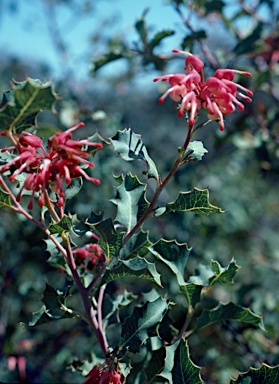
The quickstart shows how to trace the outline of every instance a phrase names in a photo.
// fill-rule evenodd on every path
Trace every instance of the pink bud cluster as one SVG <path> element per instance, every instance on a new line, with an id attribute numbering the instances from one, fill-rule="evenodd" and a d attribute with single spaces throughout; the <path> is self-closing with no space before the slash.
<path id="1" fill-rule="evenodd" d="M 105 256 L 101 247 L 97 244 L 90 243 L 84 247 L 75 249 L 73 252 L 77 266 L 84 265 L 88 270 L 92 270 L 99 266 L 101 266 L 105 261 Z"/>
<path id="2" fill-rule="evenodd" d="M 106 361 L 105 363 L 99 366 L 94 366 L 93 368 L 86 377 L 87 377 L 85 381 L 81 384 L 122 384 L 126 381 L 125 380 L 124 376 L 118 372 L 118 370 L 111 367 L 111 362 Z"/>
<path id="3" fill-rule="evenodd" d="M 253 96 L 253 92 L 237 83 L 233 82 L 235 73 L 242 74 L 250 77 L 251 73 L 229 69 L 218 69 L 213 76 L 209 77 L 205 82 L 203 69 L 204 65 L 203 61 L 190 53 L 178 50 L 173 50 L 174 53 L 181 53 L 186 56 L 185 65 L 186 74 L 182 73 L 171 74 L 155 78 L 154 83 L 160 80 L 164 82 L 168 81 L 171 87 L 159 98 L 158 102 L 162 104 L 167 96 L 180 104 L 178 112 L 178 116 L 182 117 L 186 110 L 189 114 L 189 126 L 193 127 L 199 111 L 202 107 L 209 111 L 208 118 L 211 120 L 217 120 L 220 124 L 220 130 L 224 130 L 224 115 L 235 112 L 235 104 L 240 110 L 244 110 L 244 104 L 239 101 L 236 97 L 240 97 L 249 103 L 253 100 L 249 96 Z M 243 90 L 246 94 L 242 93 Z"/>
<path id="4" fill-rule="evenodd" d="M 16 151 L 18 155 L 0 169 L 2 173 L 9 171 L 10 173 L 9 180 L 14 181 L 23 172 L 28 173 L 16 198 L 18 202 L 20 201 L 23 190 L 27 190 L 32 191 L 31 198 L 27 209 L 32 209 L 35 193 L 39 192 L 39 198 L 38 202 L 41 207 L 45 204 L 45 194 L 49 188 L 58 195 L 57 205 L 62 207 L 64 203 L 65 193 L 63 187 L 63 180 L 67 185 L 71 183 L 72 179 L 81 176 L 96 184 L 100 184 L 99 180 L 91 177 L 79 166 L 83 164 L 90 167 L 94 167 L 93 163 L 87 160 L 89 154 L 83 150 L 83 146 L 93 146 L 101 149 L 102 144 L 85 140 L 72 140 L 72 132 L 77 129 L 84 126 L 84 122 L 79 124 L 61 133 L 57 133 L 48 140 L 46 150 L 41 138 L 36 135 L 24 131 L 13 136 L 14 146 L 2 149 L 2 152 L 9 151 Z"/>

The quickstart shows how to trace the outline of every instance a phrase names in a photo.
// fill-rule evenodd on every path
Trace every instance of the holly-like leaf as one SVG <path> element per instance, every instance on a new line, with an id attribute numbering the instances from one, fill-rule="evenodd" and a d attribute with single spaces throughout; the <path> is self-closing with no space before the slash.
<path id="1" fill-rule="evenodd" d="M 118 257 L 120 249 L 121 249 L 122 245 L 123 233 L 119 234 L 117 234 L 114 228 L 113 223 L 111 219 L 107 219 L 99 222 L 95 224 L 92 224 L 89 226 L 93 226 L 100 236 L 100 240 L 98 244 L 99 244 L 106 256 L 108 261 L 112 258 L 114 257 Z M 88 219 L 86 222 L 89 223 Z"/>
<path id="2" fill-rule="evenodd" d="M 168 380 L 169 384 L 176 384 L 180 383 L 191 384 L 200 384 L 204 383 L 200 375 L 200 367 L 194 364 L 190 358 L 188 345 L 184 340 L 180 340 L 175 343 L 167 347 L 166 348 L 166 357 L 163 372 L 158 376 L 164 378 Z"/>
<path id="3" fill-rule="evenodd" d="M 175 31 L 171 30 L 164 30 L 155 34 L 153 38 L 149 41 L 147 45 L 148 47 L 151 51 L 157 46 L 160 44 L 162 40 L 166 38 L 175 34 Z"/>
<path id="4" fill-rule="evenodd" d="M 141 231 L 133 235 L 129 240 L 123 247 L 120 252 L 120 258 L 123 259 L 132 258 L 138 256 L 144 257 L 148 252 L 149 254 L 149 250 L 148 248 L 151 244 L 148 237 L 148 232 L 141 230 Z"/>
<path id="5" fill-rule="evenodd" d="M 59 222 L 55 223 L 55 222 L 51 224 L 48 228 L 51 234 L 61 234 L 64 232 L 69 232 L 71 229 L 72 225 L 72 221 L 70 217 L 66 215 L 64 215 L 62 219 Z"/>
<path id="6" fill-rule="evenodd" d="M 233 279 L 236 273 L 240 267 L 236 263 L 234 259 L 232 259 L 228 266 L 224 269 L 217 261 L 213 260 L 211 262 L 211 267 L 200 264 L 196 267 L 195 271 L 195 275 L 189 278 L 189 283 L 193 283 L 197 285 L 204 286 L 211 286 L 217 283 L 226 284 L 233 284 Z"/>
<path id="7" fill-rule="evenodd" d="M 135 308 L 131 317 L 127 318 L 122 327 L 121 342 L 120 349 L 126 348 L 130 351 L 134 353 L 139 352 L 141 344 L 148 338 L 148 329 L 158 324 L 163 318 L 168 306 L 167 301 L 160 297 L 152 302 L 148 302 L 141 307 L 137 307 Z"/>
<path id="8" fill-rule="evenodd" d="M 256 368 L 252 368 L 251 367 L 249 371 L 244 373 L 240 373 L 238 379 L 236 380 L 231 379 L 230 384 L 277 384 L 279 381 L 279 365 L 272 367 L 265 364 L 262 364 L 260 368 L 254 369 Z"/>
<path id="9" fill-rule="evenodd" d="M 166 351 L 164 347 L 162 347 L 152 353 L 152 357 L 148 364 L 148 365 L 145 369 L 145 373 L 147 378 L 147 382 L 150 383 L 157 382 L 157 378 L 159 373 L 163 370 L 164 366 L 164 360 L 166 356 Z"/>
<path id="10" fill-rule="evenodd" d="M 194 308 L 197 303 L 200 302 L 201 296 L 200 298 L 201 291 L 203 287 L 204 286 L 193 283 L 188 283 L 180 286 L 180 290 L 184 295 L 187 301 L 189 307 L 190 307 Z"/>
<path id="11" fill-rule="evenodd" d="M 69 295 L 69 290 L 72 285 L 72 283 L 68 281 L 64 291 L 59 291 L 54 288 L 50 283 L 46 283 L 46 287 L 43 293 L 42 301 L 44 304 L 41 309 L 37 312 L 33 313 L 33 317 L 27 326 L 34 326 L 49 322 L 56 320 L 68 318 L 76 318 L 80 315 L 66 306 L 66 300 Z"/>
<path id="12" fill-rule="evenodd" d="M 10 195 L 6 192 L 1 189 L 3 188 L 0 188 L 0 208 L 4 208 L 6 207 L 8 208 L 12 206 L 11 201 Z"/>
<path id="13" fill-rule="evenodd" d="M 200 374 L 201 368 L 194 364 L 191 359 L 189 353 L 189 349 L 187 343 L 182 339 L 179 345 L 175 352 L 174 360 L 174 364 L 172 374 L 173 383 L 194 384 L 201 384 L 205 382 L 202 379 Z"/>
<path id="14" fill-rule="evenodd" d="M 120 260 L 115 264 L 113 264 L 111 269 L 108 268 L 102 279 L 102 284 L 105 284 L 116 279 L 127 277 L 145 279 L 150 280 L 161 286 L 161 282 L 159 273 L 157 271 L 154 263 L 151 263 L 143 258 L 138 257 L 128 260 Z"/>
<path id="15" fill-rule="evenodd" d="M 110 201 L 116 205 L 117 205 L 117 215 L 115 220 L 120 223 L 129 231 L 134 227 L 142 215 L 148 207 L 148 203 L 144 198 L 146 186 L 144 184 L 140 183 L 137 177 L 130 174 L 127 174 L 122 183 L 117 189 L 116 197 Z"/>
<path id="16" fill-rule="evenodd" d="M 140 135 L 133 133 L 131 129 L 126 129 L 122 131 L 118 131 L 116 135 L 111 138 L 111 142 L 116 150 L 124 161 L 132 161 L 137 159 L 145 161 L 147 164 L 149 169 L 146 173 L 149 178 L 154 178 L 158 181 L 158 172 L 155 164 L 148 154 L 147 150 L 142 141 Z"/>
<path id="17" fill-rule="evenodd" d="M 149 247 L 150 252 L 157 258 L 166 264 L 174 273 L 177 277 L 178 284 L 181 285 L 185 284 L 184 276 L 184 272 L 185 268 L 188 258 L 191 249 L 188 248 L 186 243 L 182 244 L 178 244 L 175 240 L 169 241 L 161 239 L 153 245 L 154 246 Z"/>
<path id="18" fill-rule="evenodd" d="M 195 331 L 204 327 L 220 321 L 229 320 L 233 320 L 251 325 L 260 328 L 264 330 L 263 322 L 262 321 L 262 317 L 254 313 L 248 308 L 242 307 L 231 302 L 227 304 L 219 303 L 218 306 L 210 310 L 204 309 L 201 315 L 197 320 Z"/>
<path id="19" fill-rule="evenodd" d="M 187 150 L 184 156 L 185 161 L 189 161 L 189 160 L 193 161 L 198 161 L 202 160 L 203 155 L 208 152 L 207 149 L 205 149 L 202 142 L 200 141 L 192 141 L 194 142 L 190 142 L 187 148 Z"/>
<path id="20" fill-rule="evenodd" d="M 210 204 L 209 199 L 209 193 L 208 189 L 201 190 L 195 187 L 192 191 L 186 192 L 180 192 L 178 198 L 173 202 L 166 205 L 166 211 L 163 213 L 172 212 L 192 212 L 203 215 L 207 215 L 215 213 L 223 213 L 223 211 L 219 208 Z"/>
<path id="21" fill-rule="evenodd" d="M 43 83 L 39 80 L 35 79 L 27 78 L 27 80 L 22 82 L 14 82 L 8 98 L 4 96 L 1 104 L 0 113 L 0 121 L 1 129 L 12 129 L 18 133 L 33 126 L 36 126 L 36 118 L 39 112 L 43 110 L 54 110 L 54 103 L 58 98 L 53 89 L 53 83 Z"/>
<path id="22" fill-rule="evenodd" d="M 82 177 L 77 177 L 79 178 L 74 178 L 71 183 L 67 187 L 65 190 L 65 202 L 67 202 L 71 200 L 72 198 L 76 196 L 82 187 L 83 183 Z"/>
<path id="23" fill-rule="evenodd" d="M 234 259 L 233 258 L 228 266 L 229 267 L 223 268 L 217 261 L 213 260 L 211 262 L 211 267 L 215 275 L 216 276 L 212 276 L 209 280 L 209 286 L 211 286 L 214 284 L 219 283 L 224 284 L 233 283 L 233 279 L 236 273 L 240 267 L 237 265 Z"/>

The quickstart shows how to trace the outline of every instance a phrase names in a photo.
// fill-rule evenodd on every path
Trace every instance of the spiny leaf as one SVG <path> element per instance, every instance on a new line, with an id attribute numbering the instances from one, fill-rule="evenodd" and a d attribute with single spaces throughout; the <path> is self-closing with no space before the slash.
<path id="1" fill-rule="evenodd" d="M 204 383 L 200 375 L 201 368 L 194 364 L 190 358 L 189 352 L 189 348 L 187 344 L 184 340 L 181 340 L 180 344 L 175 352 L 174 360 L 174 364 L 172 372 L 173 383 L 190 384 L 200 384 Z"/>
<path id="2" fill-rule="evenodd" d="M 102 279 L 102 284 L 107 283 L 116 279 L 127 277 L 145 279 L 150 280 L 156 283 L 161 286 L 160 276 L 156 269 L 155 264 L 149 262 L 143 258 L 138 257 L 128 260 L 119 260 L 117 263 L 113 265 L 111 269 L 108 268 Z"/>
<path id="3" fill-rule="evenodd" d="M 126 228 L 128 232 L 134 227 L 148 206 L 148 202 L 146 201 L 144 196 L 146 187 L 144 184 L 140 183 L 137 177 L 130 174 L 127 174 L 122 183 L 117 189 L 116 197 L 110 201 L 116 205 L 117 205 L 117 215 L 115 220 L 120 223 Z"/>
<path id="4" fill-rule="evenodd" d="M 217 261 L 213 260 L 211 262 L 211 266 L 215 276 L 212 276 L 209 280 L 209 285 L 211 286 L 216 283 L 226 284 L 231 283 L 233 283 L 233 279 L 236 273 L 240 267 L 237 265 L 234 259 L 233 258 L 228 266 L 229 267 L 223 268 Z"/>
<path id="5" fill-rule="evenodd" d="M 71 200 L 72 198 L 76 196 L 82 187 L 83 183 L 82 177 L 78 177 L 73 179 L 70 185 L 69 184 L 65 190 L 65 202 L 67 202 Z"/>
<path id="6" fill-rule="evenodd" d="M 189 307 L 191 306 L 193 309 L 197 303 L 200 302 L 200 297 L 201 291 L 203 287 L 204 286 L 193 283 L 188 283 L 180 286 L 180 290 L 184 295 L 187 301 Z"/>
<path id="7" fill-rule="evenodd" d="M 149 240 L 148 236 L 148 232 L 142 230 L 134 235 L 133 235 L 120 251 L 120 258 L 123 259 L 132 258 L 138 256 L 144 257 L 149 251 L 148 247 L 152 244 Z"/>
<path id="8" fill-rule="evenodd" d="M 66 300 L 69 295 L 69 290 L 72 285 L 72 282 L 67 281 L 67 285 L 66 283 L 64 292 L 56 290 L 50 283 L 46 283 L 46 287 L 43 293 L 42 301 L 44 304 L 41 309 L 37 312 L 33 313 L 33 319 L 29 322 L 28 326 L 34 326 L 49 322 L 56 320 L 68 318 L 75 318 L 79 317 L 79 314 L 70 309 L 66 305 Z"/>
<path id="9" fill-rule="evenodd" d="M 184 276 L 184 272 L 185 268 L 188 258 L 191 249 L 188 248 L 186 243 L 182 244 L 178 244 L 175 240 L 169 241 L 161 239 L 159 241 L 149 248 L 150 252 L 156 257 L 167 265 L 175 274 L 177 278 L 179 285 L 185 284 Z"/>
<path id="10" fill-rule="evenodd" d="M 265 364 L 262 364 L 262 365 L 259 369 L 251 368 L 248 372 L 244 373 L 240 373 L 240 374 L 237 380 L 231 380 L 230 383 L 231 384 L 278 384 L 279 380 L 279 365 L 272 367 Z"/>
<path id="11" fill-rule="evenodd" d="M 222 213 L 223 211 L 219 208 L 210 204 L 209 201 L 209 193 L 208 189 L 201 190 L 195 187 L 192 191 L 186 192 L 180 192 L 178 198 L 173 202 L 166 205 L 166 212 L 194 212 L 198 214 L 204 215 L 208 215 L 214 213 Z"/>
<path id="12" fill-rule="evenodd" d="M 145 372 L 147 379 L 148 383 L 152 384 L 150 383 L 156 382 L 157 375 L 163 370 L 164 366 L 164 360 L 166 356 L 166 351 L 164 347 L 162 347 L 152 353 L 152 357 L 148 364 L 149 365 L 145 368 Z"/>
<path id="13" fill-rule="evenodd" d="M 140 347 L 144 341 L 148 338 L 148 329 L 158 324 L 162 319 L 167 309 L 168 305 L 165 299 L 160 297 L 152 302 L 147 302 L 144 306 L 135 308 L 133 313 L 131 317 L 127 318 L 122 328 L 121 342 L 120 349 L 126 348 L 130 351 L 134 353 L 139 352 Z"/>
<path id="14" fill-rule="evenodd" d="M 59 222 L 51 224 L 48 228 L 51 234 L 61 234 L 64 232 L 69 232 L 71 229 L 72 225 L 72 221 L 69 216 L 65 215 L 64 215 L 62 219 Z"/>
<path id="15" fill-rule="evenodd" d="M 12 129 L 18 133 L 33 126 L 36 126 L 36 118 L 39 112 L 43 110 L 53 110 L 53 105 L 58 98 L 53 89 L 53 85 L 50 83 L 43 84 L 40 80 L 27 78 L 27 80 L 22 82 L 14 82 L 8 98 L 4 96 L 1 104 L 0 113 L 0 122 L 2 129 Z"/>
<path id="16" fill-rule="evenodd" d="M 119 234 L 116 233 L 111 219 L 105 219 L 107 220 L 103 220 L 98 223 L 94 224 L 93 226 L 99 234 L 100 235 L 100 239 L 99 244 L 102 249 L 104 252 L 107 258 L 107 260 L 109 260 L 113 257 L 117 257 L 119 254 L 120 249 L 122 245 L 123 233 Z"/>
<path id="17" fill-rule="evenodd" d="M 175 31 L 171 30 L 164 30 L 155 34 L 153 38 L 149 41 L 147 45 L 148 47 L 151 51 L 157 46 L 160 44 L 162 40 L 166 38 L 175 34 Z"/>
<path id="18" fill-rule="evenodd" d="M 227 304 L 219 303 L 217 307 L 210 310 L 204 309 L 200 317 L 198 318 L 196 326 L 195 331 L 199 329 L 217 322 L 227 320 L 233 320 L 251 325 L 259 328 L 264 329 L 263 323 L 262 321 L 262 317 L 254 313 L 248 308 L 242 307 L 231 302 Z"/>
<path id="19" fill-rule="evenodd" d="M 200 384 L 204 383 L 200 375 L 200 368 L 194 364 L 190 358 L 188 345 L 184 340 L 180 340 L 175 343 L 167 347 L 166 348 L 166 358 L 164 364 L 164 369 L 162 373 L 157 376 L 167 379 L 170 384 Z"/>
<path id="20" fill-rule="evenodd" d="M 221 266 L 217 261 L 213 260 L 211 262 L 211 267 L 200 264 L 196 267 L 195 271 L 195 275 L 189 278 L 189 283 L 193 283 L 197 285 L 204 286 L 211 286 L 217 283 L 226 284 L 233 284 L 233 279 L 236 273 L 240 267 L 236 263 L 233 258 L 226 268 L 221 267 Z"/>
<path id="21" fill-rule="evenodd" d="M 187 148 L 186 154 L 184 156 L 185 161 L 190 160 L 198 161 L 202 160 L 203 155 L 208 152 L 207 149 L 205 149 L 202 142 L 200 141 L 192 141 L 194 142 L 190 142 Z"/>
<path id="22" fill-rule="evenodd" d="M 6 192 L 0 187 L 0 208 L 8 207 L 8 208 L 12 206 L 11 201 L 10 195 Z"/>
<path id="23" fill-rule="evenodd" d="M 149 169 L 146 173 L 149 178 L 154 178 L 158 181 L 158 172 L 156 168 L 155 164 L 148 154 L 147 150 L 142 141 L 140 135 L 133 133 L 131 129 L 126 129 L 122 131 L 118 131 L 116 135 L 111 138 L 111 142 L 116 150 L 124 161 L 132 161 L 136 159 L 143 160 L 147 163 Z"/>

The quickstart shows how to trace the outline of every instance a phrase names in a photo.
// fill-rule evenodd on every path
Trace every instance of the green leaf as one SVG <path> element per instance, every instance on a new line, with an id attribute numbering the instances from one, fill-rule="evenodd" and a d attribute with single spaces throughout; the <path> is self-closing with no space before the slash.
<path id="1" fill-rule="evenodd" d="M 116 197 L 110 201 L 116 205 L 117 205 L 117 215 L 115 220 L 120 223 L 126 228 L 128 232 L 134 227 L 142 215 L 148 207 L 148 202 L 146 201 L 144 196 L 146 187 L 144 184 L 140 183 L 137 177 L 130 174 L 128 174 L 123 180 L 122 184 L 117 188 Z"/>
<path id="2" fill-rule="evenodd" d="M 262 317 L 254 313 L 248 308 L 242 307 L 231 302 L 227 304 L 219 303 L 217 307 L 210 310 L 204 309 L 201 315 L 197 320 L 195 331 L 204 327 L 220 321 L 229 320 L 233 320 L 251 325 L 260 328 L 264 330 L 264 327 L 262 321 Z"/>
<path id="3" fill-rule="evenodd" d="M 204 383 L 200 375 L 200 367 L 196 366 L 191 360 L 189 354 L 189 349 L 187 344 L 184 340 L 180 340 L 170 346 L 166 347 L 166 356 L 164 368 L 163 372 L 158 376 L 167 379 L 170 384 L 200 384 Z"/>
<path id="4" fill-rule="evenodd" d="M 149 262 L 143 258 L 138 257 L 128 260 L 120 260 L 115 264 L 113 264 L 111 269 L 108 268 L 102 279 L 102 284 L 105 284 L 116 279 L 127 277 L 145 279 L 150 280 L 161 286 L 160 276 L 156 269 L 155 264 Z"/>
<path id="5" fill-rule="evenodd" d="M 194 308 L 197 303 L 200 302 L 201 296 L 200 298 L 201 291 L 203 287 L 204 286 L 193 283 L 188 283 L 180 286 L 180 290 L 184 295 L 187 301 L 189 307 L 190 307 Z"/>
<path id="6" fill-rule="evenodd" d="M 207 37 L 207 34 L 205 30 L 198 30 L 188 35 L 184 38 L 184 39 L 182 43 L 182 49 L 184 50 L 188 49 L 192 50 L 193 44 L 197 41 L 208 38 Z"/>
<path id="7" fill-rule="evenodd" d="M 133 133 L 131 129 L 126 129 L 122 131 L 118 131 L 116 135 L 111 138 L 111 142 L 116 150 L 124 161 L 132 161 L 137 159 L 142 160 L 146 162 L 148 166 L 148 170 L 146 173 L 149 178 L 154 178 L 158 181 L 158 172 L 155 164 L 148 154 L 147 150 L 142 141 L 140 135 Z"/>
<path id="8" fill-rule="evenodd" d="M 212 276 L 209 280 L 209 286 L 211 286 L 216 283 L 226 284 L 231 283 L 233 283 L 233 279 L 236 273 L 240 267 L 237 265 L 234 259 L 233 258 L 228 266 L 229 267 L 223 268 L 217 261 L 213 260 L 211 262 L 211 266 L 215 276 Z"/>
<path id="9" fill-rule="evenodd" d="M 147 35 L 147 29 L 146 27 L 144 18 L 141 18 L 137 20 L 135 24 L 135 27 L 144 45 L 146 43 Z"/>
<path id="10" fill-rule="evenodd" d="M 155 34 L 153 38 L 149 41 L 147 45 L 148 47 L 151 51 L 157 46 L 160 44 L 162 40 L 166 38 L 175 34 L 175 31 L 171 30 L 164 30 Z"/>
<path id="11" fill-rule="evenodd" d="M 232 52 L 237 56 L 241 55 L 245 53 L 250 52 L 254 49 L 254 43 L 261 38 L 263 26 L 263 23 L 259 22 L 258 23 L 256 27 L 250 35 L 245 38 L 240 40 L 239 42 L 235 47 Z"/>
<path id="12" fill-rule="evenodd" d="M 61 234 L 64 232 L 68 232 L 71 230 L 72 224 L 72 220 L 66 215 L 64 215 L 62 219 L 59 222 L 51 224 L 48 228 L 51 234 Z"/>
<path id="13" fill-rule="evenodd" d="M 221 266 L 217 261 L 213 260 L 211 262 L 211 267 L 200 264 L 196 267 L 195 271 L 195 275 L 190 277 L 188 283 L 193 283 L 200 286 L 211 286 L 217 283 L 226 284 L 233 284 L 233 279 L 236 273 L 240 267 L 236 263 L 233 258 L 226 268 L 221 267 Z"/>
<path id="14" fill-rule="evenodd" d="M 152 357 L 149 362 L 147 367 L 145 369 L 145 373 L 147 378 L 147 382 L 151 384 L 151 383 L 156 382 L 157 375 L 163 370 L 164 366 L 164 360 L 166 356 L 166 351 L 164 347 L 162 347 L 152 353 Z"/>
<path id="15" fill-rule="evenodd" d="M 141 307 L 136 307 L 133 312 L 132 316 L 126 319 L 125 323 L 123 324 L 122 329 L 120 349 L 126 348 L 133 353 L 139 352 L 141 344 L 148 338 L 148 329 L 158 324 L 163 318 L 168 306 L 167 301 L 160 297 L 152 302 L 147 303 Z"/>
<path id="16" fill-rule="evenodd" d="M 184 156 L 184 159 L 187 161 L 198 161 L 202 160 L 203 155 L 208 152 L 207 149 L 205 149 L 202 142 L 200 141 L 192 141 L 194 142 L 190 142 L 187 148 L 187 150 Z"/>
<path id="17" fill-rule="evenodd" d="M 149 248 L 150 252 L 156 257 L 168 266 L 174 273 L 177 277 L 178 284 L 181 285 L 185 284 L 184 276 L 184 272 L 185 268 L 188 258 L 191 249 L 188 248 L 186 243 L 182 244 L 178 244 L 175 240 L 169 241 L 161 239 L 159 241 Z"/>
<path id="18" fill-rule="evenodd" d="M 182 339 L 179 345 L 175 352 L 174 360 L 174 364 L 172 372 L 172 378 L 174 384 L 178 383 L 185 384 L 200 384 L 204 383 L 200 375 L 201 368 L 194 364 L 190 358 L 188 345 Z"/>
<path id="19" fill-rule="evenodd" d="M 68 318 L 78 318 L 79 314 L 75 312 L 71 309 L 66 306 L 66 300 L 69 295 L 69 291 L 71 286 L 72 286 L 72 282 L 67 281 L 65 289 L 63 292 L 56 290 L 51 284 L 47 283 L 44 291 L 42 301 L 44 304 L 41 309 L 37 312 L 33 313 L 33 317 L 28 326 L 32 327 L 38 325 L 56 320 Z"/>
<path id="20" fill-rule="evenodd" d="M 12 129 L 19 133 L 26 129 L 36 125 L 36 118 L 39 112 L 43 110 L 53 110 L 53 105 L 58 98 L 53 89 L 53 83 L 43 83 L 39 80 L 35 79 L 27 78 L 27 80 L 22 82 L 14 82 L 8 98 L 3 95 L 2 106 L 0 109 L 0 121 L 1 129 Z"/>
<path id="21" fill-rule="evenodd" d="M 119 234 L 116 233 L 113 224 L 112 220 L 109 218 L 110 219 L 103 220 L 98 223 L 94 224 L 93 226 L 100 236 L 100 240 L 98 244 L 99 244 L 105 254 L 108 261 L 112 258 L 114 257 L 118 257 L 120 249 L 121 249 L 122 245 L 123 233 Z"/>
<path id="22" fill-rule="evenodd" d="M 201 190 L 195 187 L 192 191 L 186 192 L 180 192 L 178 198 L 173 202 L 166 205 L 166 209 L 165 213 L 170 212 L 192 212 L 203 215 L 207 215 L 215 213 L 223 213 L 223 211 L 219 208 L 210 204 L 209 201 L 209 193 L 208 189 Z"/>
<path id="23" fill-rule="evenodd" d="M 120 258 L 123 259 L 132 258 L 138 256 L 144 257 L 148 252 L 149 254 L 149 250 L 148 248 L 151 244 L 148 237 L 148 232 L 141 230 L 141 231 L 133 235 L 120 251 Z"/>
<path id="24" fill-rule="evenodd" d="M 6 192 L 0 187 L 0 208 L 6 208 L 4 207 L 8 208 L 12 206 L 11 201 L 10 195 Z"/>
<path id="25" fill-rule="evenodd" d="M 71 200 L 72 198 L 76 196 L 82 187 L 83 183 L 82 177 L 78 177 L 78 178 L 73 179 L 70 185 L 69 184 L 65 190 L 65 202 L 67 202 Z"/>
<path id="26" fill-rule="evenodd" d="M 237 380 L 232 380 L 231 379 L 230 384 L 235 384 L 233 383 L 240 384 L 278 384 L 279 380 L 279 365 L 272 367 L 265 364 L 261 364 L 263 365 L 259 368 L 255 369 L 256 368 L 250 368 L 249 372 L 244 373 L 240 373 L 240 374 Z"/>

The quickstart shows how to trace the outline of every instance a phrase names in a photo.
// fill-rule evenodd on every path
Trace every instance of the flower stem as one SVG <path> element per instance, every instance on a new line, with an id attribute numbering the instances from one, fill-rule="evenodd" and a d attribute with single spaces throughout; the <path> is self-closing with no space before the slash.
<path id="1" fill-rule="evenodd" d="M 127 243 L 130 238 L 134 235 L 141 226 L 146 219 L 150 216 L 155 205 L 161 193 L 181 164 L 181 161 L 190 142 L 192 134 L 192 127 L 188 127 L 188 131 L 183 147 L 179 150 L 179 154 L 176 160 L 171 169 L 166 177 L 160 184 L 157 188 L 151 202 L 146 210 L 135 226 L 133 227 L 131 231 L 127 233 L 123 240 L 123 245 Z"/>

